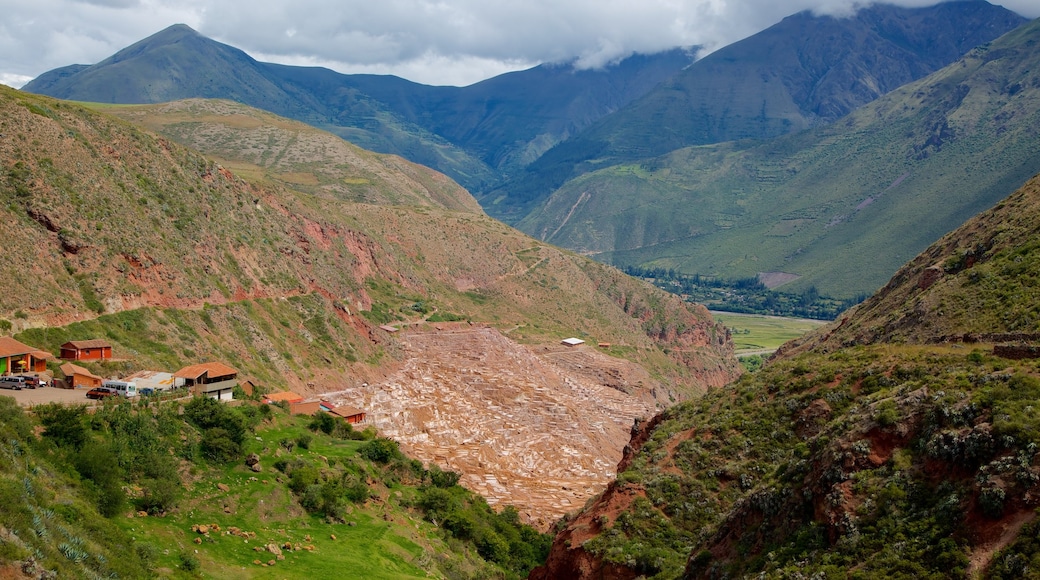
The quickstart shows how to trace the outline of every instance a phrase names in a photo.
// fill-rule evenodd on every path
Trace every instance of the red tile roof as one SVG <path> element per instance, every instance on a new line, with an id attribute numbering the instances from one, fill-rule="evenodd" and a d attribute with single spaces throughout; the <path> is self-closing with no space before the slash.
<path id="1" fill-rule="evenodd" d="M 303 400 L 303 396 L 291 391 L 282 391 L 278 392 L 270 393 L 264 396 L 265 401 L 272 402 L 284 401 L 293 402 L 299 402 Z"/>
<path id="2" fill-rule="evenodd" d="M 0 358 L 3 358 L 28 354 L 40 350 L 38 349 L 24 344 L 10 337 L 0 337 Z"/>
<path id="3" fill-rule="evenodd" d="M 174 377 L 189 379 L 197 379 L 204 374 L 207 374 L 211 377 L 216 377 L 237 374 L 237 370 L 222 363 L 216 362 L 208 362 L 185 367 L 174 373 Z"/>
<path id="4" fill-rule="evenodd" d="M 103 380 L 102 377 L 95 375 L 86 369 L 77 365 L 70 363 L 66 363 L 59 367 L 66 377 L 69 377 L 78 374 L 99 380 Z"/>
<path id="5" fill-rule="evenodd" d="M 63 348 L 70 347 L 77 349 L 102 348 L 111 348 L 111 344 L 105 340 L 99 339 L 92 339 L 88 340 L 70 341 L 60 346 Z"/>

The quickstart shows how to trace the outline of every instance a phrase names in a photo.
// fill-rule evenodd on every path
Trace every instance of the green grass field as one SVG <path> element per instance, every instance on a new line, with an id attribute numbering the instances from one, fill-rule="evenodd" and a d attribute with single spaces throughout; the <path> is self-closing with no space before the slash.
<path id="1" fill-rule="evenodd" d="M 713 311 L 712 316 L 719 322 L 730 328 L 735 345 L 737 355 L 746 354 L 765 354 L 774 350 L 784 343 L 827 323 L 825 321 L 721 312 Z"/>
<path id="2" fill-rule="evenodd" d="M 272 467 L 277 458 L 300 458 L 321 464 L 354 456 L 361 442 L 337 440 L 315 433 L 309 449 L 297 449 L 290 453 L 279 448 L 278 441 L 305 432 L 305 419 L 280 417 L 275 424 L 259 430 L 247 447 L 261 456 L 262 473 L 253 473 L 241 463 L 196 474 L 197 483 L 188 488 L 177 510 L 165 517 L 129 518 L 116 519 L 131 533 L 154 547 L 160 576 L 185 577 L 182 557 L 194 557 L 199 563 L 197 578 L 332 578 L 336 577 L 379 578 L 425 578 L 434 568 L 435 551 L 445 549 L 433 527 L 415 517 L 408 517 L 399 505 L 401 497 L 380 497 L 365 505 L 347 507 L 346 523 L 331 523 L 301 510 L 283 482 L 285 476 Z M 220 530 L 203 535 L 191 531 L 192 524 L 219 524 Z M 282 560 L 266 550 L 254 550 L 272 543 L 284 551 Z M 257 534 L 248 538 L 229 532 L 232 527 Z M 217 488 L 217 481 L 229 487 L 228 492 Z M 284 550 L 286 541 L 300 549 Z M 274 561 L 272 567 L 254 563 Z M 397 493 L 410 493 L 407 488 L 398 488 Z"/>

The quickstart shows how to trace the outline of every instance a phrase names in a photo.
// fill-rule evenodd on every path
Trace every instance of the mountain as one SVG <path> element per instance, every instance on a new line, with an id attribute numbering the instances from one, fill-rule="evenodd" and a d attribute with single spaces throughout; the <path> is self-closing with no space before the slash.
<path id="1" fill-rule="evenodd" d="M 537 241 L 486 216 L 460 186 L 434 171 L 399 158 L 362 151 L 318 129 L 227 101 L 201 100 L 135 106 L 94 105 L 160 131 L 160 136 L 121 119 L 76 104 L 7 89 L 0 92 L 0 192 L 5 261 L 0 268 L 0 328 L 22 342 L 53 353 L 66 341 L 102 338 L 111 342 L 119 360 L 87 365 L 98 376 L 124 376 L 136 370 L 175 370 L 197 362 L 221 361 L 267 390 L 291 389 L 307 397 L 333 397 L 347 406 L 365 405 L 370 425 L 398 437 L 411 458 L 460 472 L 461 484 L 485 494 L 487 504 L 514 507 L 516 517 L 545 531 L 570 505 L 580 505 L 612 477 L 634 419 L 724 384 L 740 374 L 728 331 L 704 309 L 624 275 L 620 271 Z M 576 336 L 590 344 L 569 348 L 560 342 Z M 218 161 L 181 144 L 199 144 Z"/>
<path id="2" fill-rule="evenodd" d="M 913 260 L 904 265 L 883 288 L 827 328 L 786 345 L 784 351 L 792 353 L 811 347 L 818 351 L 881 342 L 890 343 L 935 344 L 951 342 L 1032 342 L 1040 339 L 1040 318 L 1034 305 L 1040 297 L 1031 281 L 1039 275 L 1033 244 L 1040 235 L 1040 226 L 1034 218 L 1040 214 L 1040 180 L 1034 179 L 1023 188 L 942 238 Z"/>
<path id="3" fill-rule="evenodd" d="M 685 148 L 660 157 L 600 169 L 567 183 L 518 226 L 541 239 L 591 255 L 609 263 L 670 268 L 683 272 L 734 278 L 773 272 L 786 274 L 784 290 L 804 291 L 814 286 L 822 294 L 849 298 L 874 292 L 904 262 L 968 218 L 1005 197 L 1040 168 L 1036 130 L 1040 99 L 1037 43 L 1040 39 L 1040 22 L 1035 21 L 971 52 L 945 69 L 895 90 L 834 123 L 763 143 L 729 143 Z"/>
<path id="4" fill-rule="evenodd" d="M 772 27 L 708 55 L 616 113 L 604 117 L 591 127 L 545 154 L 513 182 L 492 193 L 497 205 L 484 204 L 492 214 L 511 223 L 567 180 L 601 167 L 655 157 L 684 147 L 750 139 L 762 140 L 830 123 L 898 87 L 921 78 L 953 62 L 974 47 L 990 41 L 1024 23 L 1025 19 L 999 6 L 973 0 L 941 3 L 927 8 L 903 8 L 881 3 L 862 8 L 850 17 L 836 17 L 803 12 L 787 17 Z"/>
<path id="5" fill-rule="evenodd" d="M 675 347 L 704 330 L 715 333 L 706 311 L 687 306 L 614 270 L 535 241 L 484 216 L 462 189 L 427 168 L 348 147 L 337 153 L 327 135 L 308 127 L 227 102 L 191 102 L 160 105 L 127 113 L 172 132 L 166 139 L 71 104 L 5 89 L 2 153 L 4 168 L 2 185 L 9 215 L 2 224 L 7 250 L 0 315 L 15 330 L 93 320 L 100 314 L 152 308 L 192 309 L 251 300 L 314 296 L 329 319 L 356 335 L 349 343 L 373 350 L 373 309 L 391 309 L 381 316 L 400 317 L 399 306 L 418 304 L 508 328 L 521 325 L 530 340 L 581 334 L 635 347 L 649 340 L 675 341 Z M 174 137 L 193 143 L 208 142 L 251 181 L 173 142 Z M 678 377 L 689 371 L 666 362 L 657 372 Z M 636 348 L 630 354 L 649 363 L 656 355 Z M 699 354 L 686 349 L 671 356 L 676 361 Z M 307 381 L 291 374 L 282 379 L 295 386 Z M 566 311 L 586 313 L 580 318 L 562 315 Z M 300 184 L 300 192 L 281 184 Z"/>
<path id="6" fill-rule="evenodd" d="M 591 578 L 847 577 L 1030 578 L 1040 530 L 1036 518 L 1040 429 L 1033 407 L 1040 390 L 1034 292 L 1040 224 L 1040 180 L 1037 176 L 1011 196 L 924 251 L 874 297 L 796 345 L 788 345 L 762 369 L 700 399 L 673 407 L 635 429 L 615 483 L 560 526 L 546 566 L 535 570 L 530 578 Z"/>
<path id="7" fill-rule="evenodd" d="M 49 71 L 24 86 L 23 90 L 69 100 L 125 104 L 165 102 L 190 98 L 217 98 L 233 100 L 325 129 L 369 150 L 396 154 L 446 173 L 472 191 L 481 191 L 603 115 L 615 111 L 693 61 L 690 51 L 676 49 L 653 55 L 635 55 L 599 70 L 576 70 L 572 64 L 544 65 L 461 88 L 425 86 L 392 76 L 340 74 L 327 69 L 259 63 L 238 49 L 207 39 L 183 24 L 169 27 L 92 66 L 76 65 Z"/>

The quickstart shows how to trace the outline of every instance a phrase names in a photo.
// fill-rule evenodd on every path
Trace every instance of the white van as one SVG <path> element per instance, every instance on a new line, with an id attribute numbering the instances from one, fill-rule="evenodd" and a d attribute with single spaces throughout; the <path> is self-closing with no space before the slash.
<path id="1" fill-rule="evenodd" d="M 135 383 L 130 381 L 110 380 L 106 380 L 102 382 L 102 387 L 110 390 L 124 397 L 135 397 L 138 395 L 137 391 L 137 387 Z"/>

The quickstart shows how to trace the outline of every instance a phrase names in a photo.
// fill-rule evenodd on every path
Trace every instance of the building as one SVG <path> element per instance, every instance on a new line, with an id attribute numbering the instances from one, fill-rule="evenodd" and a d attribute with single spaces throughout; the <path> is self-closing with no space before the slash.
<path id="1" fill-rule="evenodd" d="M 0 374 L 11 374 L 46 371 L 46 361 L 54 359 L 53 355 L 22 343 L 10 337 L 0 337 Z"/>
<path id="2" fill-rule="evenodd" d="M 184 379 L 184 386 L 188 387 L 192 395 L 203 395 L 220 400 L 233 400 L 233 388 L 238 384 L 237 377 L 239 371 L 220 362 L 209 362 L 189 366 L 181 369 L 173 374 L 174 378 Z"/>
<path id="3" fill-rule="evenodd" d="M 69 341 L 60 346 L 60 358 L 66 360 L 107 360 L 112 358 L 112 347 L 110 343 L 100 339 L 91 339 L 93 340 Z"/>
<path id="4" fill-rule="evenodd" d="M 268 404 L 282 402 L 286 402 L 291 405 L 303 402 L 304 397 L 303 396 L 291 391 L 278 391 L 280 392 L 275 392 L 264 395 L 263 402 Z"/>
<path id="5" fill-rule="evenodd" d="M 573 347 L 579 345 L 584 344 L 584 340 L 572 337 L 572 338 L 563 339 L 561 342 L 562 344 Z"/>
<path id="6" fill-rule="evenodd" d="M 133 382 L 137 385 L 139 393 L 145 394 L 170 390 L 185 386 L 185 380 L 175 376 L 171 373 L 159 371 L 142 370 L 134 373 L 124 378 L 124 380 Z"/>
<path id="7" fill-rule="evenodd" d="M 352 424 L 356 424 L 364 422 L 366 417 L 366 413 L 359 409 L 344 406 L 338 407 L 333 406 L 326 401 L 321 401 L 321 409 L 335 416 L 340 417 Z"/>
<path id="8" fill-rule="evenodd" d="M 65 376 L 65 383 L 67 388 L 81 388 L 90 389 L 101 386 L 103 381 L 102 377 L 95 375 L 86 369 L 72 363 L 66 363 L 60 366 L 60 369 Z"/>
<path id="9" fill-rule="evenodd" d="M 313 401 L 307 402 L 290 403 L 290 415 L 306 415 L 313 416 L 314 414 L 322 411 L 321 404 L 319 401 Z"/>

